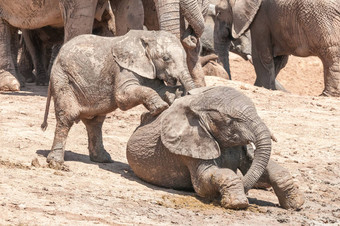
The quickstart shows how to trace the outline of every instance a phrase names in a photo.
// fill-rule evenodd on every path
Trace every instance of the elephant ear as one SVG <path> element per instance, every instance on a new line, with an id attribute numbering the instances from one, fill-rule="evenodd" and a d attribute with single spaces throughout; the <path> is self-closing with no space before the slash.
<path id="1" fill-rule="evenodd" d="M 233 14 L 232 37 L 236 39 L 240 37 L 249 27 L 253 20 L 256 14 L 259 9 L 262 2 L 261 0 L 236 0 L 233 7 L 232 6 Z"/>
<path id="2" fill-rule="evenodd" d="M 115 43 L 113 46 L 112 51 L 113 57 L 119 66 L 123 68 L 131 71 L 143 77 L 150 79 L 156 79 L 156 70 L 148 51 L 149 45 L 148 37 L 144 37 L 136 32 L 131 30 L 125 35 L 121 37 L 115 38 Z"/>
<path id="3" fill-rule="evenodd" d="M 161 140 L 165 147 L 172 153 L 206 160 L 218 158 L 220 156 L 221 152 L 218 144 L 208 130 L 205 122 L 205 118 L 196 113 L 188 104 L 188 99 L 193 97 L 187 96 L 187 97 L 176 100 L 170 108 L 166 111 L 164 116 L 161 121 Z"/>

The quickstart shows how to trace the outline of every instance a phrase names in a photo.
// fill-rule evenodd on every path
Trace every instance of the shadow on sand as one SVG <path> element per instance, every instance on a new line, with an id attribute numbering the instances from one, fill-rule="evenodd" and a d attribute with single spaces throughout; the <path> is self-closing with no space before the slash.
<path id="1" fill-rule="evenodd" d="M 213 201 L 214 205 L 220 206 L 216 202 L 208 199 L 199 197 L 195 194 L 193 190 L 191 191 L 182 191 L 171 189 L 159 187 L 148 183 L 143 181 L 136 176 L 128 164 L 122 162 L 116 161 L 112 163 L 98 163 L 91 161 L 88 155 L 81 154 L 70 151 L 65 151 L 65 162 L 69 162 L 74 161 L 82 162 L 88 164 L 96 165 L 100 168 L 116 174 L 118 174 L 127 179 L 133 181 L 137 182 L 151 189 L 155 190 L 159 190 L 175 194 L 186 196 L 190 196 L 195 198 L 206 204 L 212 203 Z M 255 199 L 257 198 L 248 198 L 249 203 L 264 207 L 271 207 L 278 206 L 273 203 L 266 201 Z M 35 152 L 39 155 L 46 157 L 51 150 L 38 150 Z"/>

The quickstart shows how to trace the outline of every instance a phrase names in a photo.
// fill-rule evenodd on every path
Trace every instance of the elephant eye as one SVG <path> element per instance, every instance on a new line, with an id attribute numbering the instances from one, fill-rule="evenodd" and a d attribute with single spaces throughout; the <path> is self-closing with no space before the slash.
<path id="1" fill-rule="evenodd" d="M 168 56 L 163 56 L 163 58 L 162 58 L 164 62 L 169 62 L 170 61 L 170 57 Z"/>

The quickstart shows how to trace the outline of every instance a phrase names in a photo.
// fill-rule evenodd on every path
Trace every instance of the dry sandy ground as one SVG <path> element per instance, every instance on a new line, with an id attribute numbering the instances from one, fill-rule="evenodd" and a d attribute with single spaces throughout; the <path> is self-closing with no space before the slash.
<path id="1" fill-rule="evenodd" d="M 46 168 L 46 156 L 52 144 L 55 124 L 53 106 L 48 120 L 49 126 L 45 133 L 40 130 L 44 112 L 47 87 L 37 87 L 29 84 L 22 92 L 0 94 L 0 225 L 58 225 L 62 224 L 83 225 L 99 224 L 104 225 L 131 225 L 135 224 L 150 225 L 286 225 L 307 225 L 340 224 L 340 98 L 318 97 L 322 90 L 322 67 L 318 58 L 291 58 L 288 65 L 280 75 L 279 79 L 292 93 L 285 93 L 278 91 L 270 91 L 240 82 L 231 82 L 215 77 L 206 77 L 209 85 L 225 85 L 234 87 L 252 98 L 261 116 L 278 139 L 273 145 L 272 158 L 289 169 L 305 195 L 306 201 L 301 211 L 288 211 L 279 207 L 277 199 L 272 190 L 250 190 L 249 195 L 250 207 L 245 210 L 237 211 L 222 209 L 216 200 L 210 201 L 199 198 L 193 193 L 160 188 L 143 182 L 134 175 L 125 159 L 125 148 L 127 140 L 139 123 L 140 114 L 145 110 L 140 106 L 126 112 L 118 111 L 109 114 L 103 128 L 104 145 L 115 161 L 111 164 L 99 164 L 91 162 L 88 158 L 86 129 L 82 123 L 77 124 L 72 127 L 67 143 L 66 162 L 67 168 L 60 170 Z M 234 56 L 231 63 L 234 79 L 252 83 L 254 79 L 254 70 L 250 64 Z M 40 164 L 30 164 L 35 157 Z"/>

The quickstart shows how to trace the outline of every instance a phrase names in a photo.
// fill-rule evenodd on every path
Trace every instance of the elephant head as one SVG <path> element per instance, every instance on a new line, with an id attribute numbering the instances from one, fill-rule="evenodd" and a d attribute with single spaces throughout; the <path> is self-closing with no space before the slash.
<path id="1" fill-rule="evenodd" d="M 250 52 L 250 36 L 249 31 L 246 35 L 246 32 L 251 24 L 260 6 L 262 1 L 260 0 L 251 1 L 251 0 L 222 0 L 215 6 L 216 15 L 214 31 L 214 42 L 215 50 L 224 67 L 230 76 L 229 63 L 229 55 L 228 51 L 232 40 L 239 39 L 241 42 L 243 37 L 248 42 L 249 50 L 246 52 Z M 249 53 L 246 59 L 250 59 L 249 57 Z"/>
<path id="2" fill-rule="evenodd" d="M 193 89 L 195 85 L 190 75 L 186 62 L 186 54 L 180 42 L 176 37 L 176 36 L 164 31 L 149 31 L 131 30 L 128 35 L 122 37 L 117 41 L 115 41 L 112 52 L 115 60 L 120 66 L 134 72 L 143 77 L 149 79 L 153 79 L 157 78 L 164 81 L 169 85 L 176 85 L 178 80 L 184 87 L 186 91 Z"/>
<path id="3" fill-rule="evenodd" d="M 255 107 L 250 99 L 233 89 L 226 87 L 203 88 L 195 89 L 189 92 L 196 95 L 186 96 L 185 101 L 180 101 L 184 99 L 175 100 L 172 108 L 167 111 L 161 122 L 161 140 L 165 147 L 172 153 L 205 160 L 218 158 L 221 154 L 221 150 L 230 147 L 254 143 L 256 148 L 254 160 L 250 168 L 243 179 L 245 190 L 248 191 L 257 181 L 263 173 L 269 161 L 271 150 L 271 135 L 269 130 L 257 114 Z M 200 95 L 199 99 L 197 95 Z"/>

